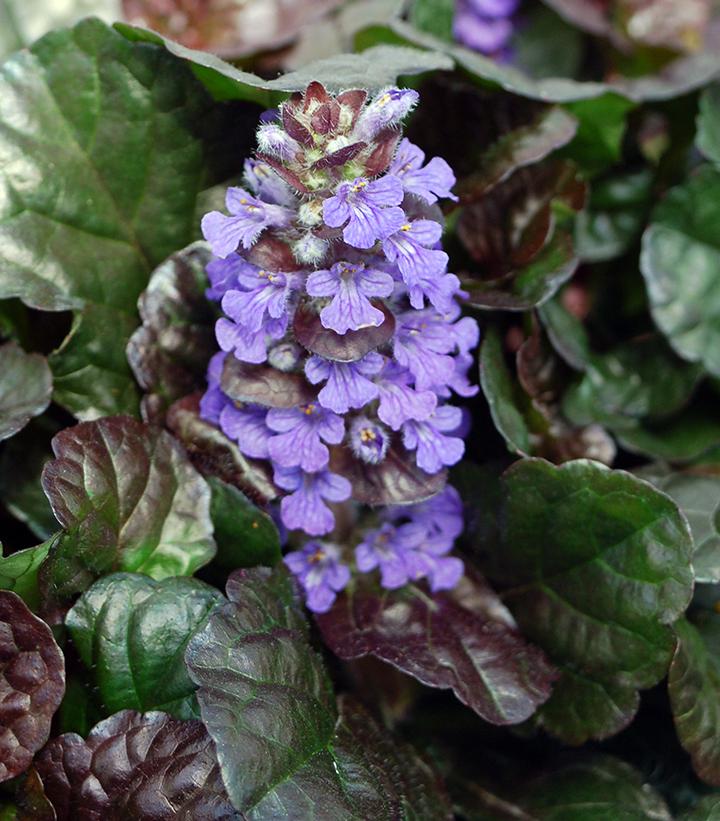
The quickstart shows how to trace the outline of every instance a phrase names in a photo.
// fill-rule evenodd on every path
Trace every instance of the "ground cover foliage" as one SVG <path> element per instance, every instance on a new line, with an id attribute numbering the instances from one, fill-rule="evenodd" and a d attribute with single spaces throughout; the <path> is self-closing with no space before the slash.
<path id="1" fill-rule="evenodd" d="M 327 5 L 345 50 L 279 72 L 283 51 L 228 62 L 135 25 L 88 19 L 7 55 L 0 69 L 0 819 L 454 819 L 720 819 L 720 10 L 669 19 L 658 1 L 527 0 L 518 7 L 508 51 L 483 56 L 454 37 L 452 0 L 356 3 Z M 431 503 L 447 480 L 460 494 L 464 524 L 452 552 L 465 566 L 457 585 L 436 585 L 431 575 L 398 585 L 356 566 L 327 607 L 311 607 L 282 557 L 304 545 L 281 521 L 278 473 L 228 437 L 200 409 L 221 308 L 206 295 L 212 250 L 201 234 L 202 215 L 222 208 L 226 188 L 241 184 L 263 111 L 321 94 L 399 86 L 420 96 L 403 123 L 406 138 L 455 172 L 454 196 L 431 204 L 452 271 L 463 289 L 462 314 L 477 320 L 481 338 L 467 376 L 480 387 L 451 399 L 464 413 L 462 460 L 431 475 L 410 460 L 396 433 L 385 460 L 371 470 L 333 446 L 329 465 L 353 490 L 335 505 L 331 541 L 349 556 L 362 540 L 359 521 L 382 526 L 387 506 Z M 302 376 L 227 357 L 221 387 L 239 409 L 248 402 L 281 411 L 315 400 L 318 389 Z M 327 331 L 308 299 L 295 313 L 290 333 L 304 353 L 345 364 L 384 348 L 401 328 L 387 308 L 382 324 L 345 335 Z M 391 127 L 378 154 L 364 155 L 365 143 L 318 166 L 321 172 L 361 157 L 369 178 L 385 172 L 398 145 Z M 269 241 L 255 246 L 257 266 L 270 267 L 281 252 Z M 300 142 L 313 138 L 289 109 L 285 124 Z M 651 25 L 630 25 L 641 10 Z"/>

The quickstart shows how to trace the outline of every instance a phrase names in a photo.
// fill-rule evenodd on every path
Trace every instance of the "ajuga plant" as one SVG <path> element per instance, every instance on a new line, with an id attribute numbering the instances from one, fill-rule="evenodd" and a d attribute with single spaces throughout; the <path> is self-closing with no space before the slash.
<path id="1" fill-rule="evenodd" d="M 265 116 L 257 132 L 258 154 L 245 162 L 244 185 L 227 189 L 226 214 L 214 210 L 203 218 L 202 230 L 215 256 L 208 266 L 210 299 L 219 301 L 223 314 L 215 328 L 220 351 L 208 365 L 208 389 L 201 402 L 201 416 L 219 426 L 247 457 L 270 461 L 276 486 L 281 489 L 280 518 L 294 542 L 298 533 L 312 537 L 284 559 L 305 589 L 310 610 L 325 612 L 350 579 L 351 551 L 331 538 L 337 522 L 331 505 L 343 504 L 353 526 L 354 566 L 359 573 L 379 570 L 382 586 L 393 589 L 426 577 L 433 591 L 453 588 L 463 574 L 463 561 L 447 555 L 463 526 L 458 492 L 443 485 L 445 468 L 462 459 L 466 424 L 461 409 L 448 400 L 477 393 L 467 376 L 479 333 L 475 319 L 461 316 L 462 291 L 457 276 L 447 272 L 448 256 L 441 248 L 443 221 L 438 199 L 453 199 L 454 175 L 445 159 L 430 158 L 401 134 L 401 122 L 419 99 L 415 90 L 388 88 L 370 97 L 364 90 L 347 90 L 334 97 L 317 81 Z M 399 501 L 421 504 L 380 506 L 369 517 L 356 503 L 381 501 L 372 491 L 389 471 L 412 476 Z M 253 394 L 247 384 L 259 380 L 266 386 Z"/>

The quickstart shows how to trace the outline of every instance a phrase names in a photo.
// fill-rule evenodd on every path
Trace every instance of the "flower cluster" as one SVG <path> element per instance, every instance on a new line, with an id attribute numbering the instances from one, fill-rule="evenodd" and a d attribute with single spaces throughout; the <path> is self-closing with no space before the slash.
<path id="1" fill-rule="evenodd" d="M 483 54 L 502 58 L 507 57 L 507 49 L 514 30 L 512 18 L 519 4 L 519 0 L 457 0 L 453 26 L 453 32 L 456 40 L 470 48 Z"/>
<path id="2" fill-rule="evenodd" d="M 279 110 L 265 115 L 258 132 L 259 152 L 245 163 L 244 186 L 227 189 L 226 214 L 214 210 L 203 218 L 202 229 L 215 257 L 208 267 L 209 298 L 219 302 L 223 313 L 215 329 L 221 351 L 211 360 L 201 414 L 220 427 L 248 458 L 268 460 L 281 495 L 280 516 L 285 527 L 318 538 L 336 527 L 332 503 L 362 499 L 341 466 L 351 459 L 367 474 L 400 464 L 422 478 L 437 475 L 463 457 L 463 411 L 445 402 L 454 393 L 466 398 L 478 392 L 466 377 L 479 336 L 476 320 L 461 316 L 459 278 L 447 271 L 448 257 L 439 244 L 443 228 L 438 198 L 451 198 L 455 178 L 447 162 L 437 157 L 426 163 L 423 151 L 402 136 L 398 125 L 417 102 L 417 92 L 390 87 L 369 100 L 365 91 L 350 90 L 333 97 L 318 83 L 312 83 L 304 94 L 294 94 Z M 410 521 L 398 525 L 391 517 L 356 549 L 358 570 L 380 569 L 384 586 L 396 586 L 424 576 L 435 590 L 452 586 L 463 571 L 460 561 L 445 556 L 457 534 L 455 525 L 434 533 L 425 510 L 450 497 L 446 494 L 424 505 L 402 508 Z M 309 607 L 321 611 L 350 578 L 337 545 L 310 541 L 301 552 L 288 554 L 288 563 L 307 590 Z"/>

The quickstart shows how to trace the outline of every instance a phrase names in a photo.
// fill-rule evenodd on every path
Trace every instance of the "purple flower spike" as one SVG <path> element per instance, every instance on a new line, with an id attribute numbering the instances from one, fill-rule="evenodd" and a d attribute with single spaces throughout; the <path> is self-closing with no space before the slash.
<path id="1" fill-rule="evenodd" d="M 379 134 L 383 129 L 398 124 L 412 109 L 420 98 L 415 90 L 405 89 L 389 88 L 380 92 L 370 103 L 360 116 L 355 126 L 354 135 L 358 140 L 369 141 Z"/>
<path id="2" fill-rule="evenodd" d="M 314 384 L 327 380 L 327 383 L 318 394 L 318 400 L 323 407 L 338 413 L 345 413 L 352 408 L 361 408 L 378 397 L 378 388 L 368 377 L 376 375 L 383 368 L 383 357 L 375 352 L 370 352 L 358 361 L 346 363 L 328 361 L 316 355 L 311 356 L 306 362 L 305 371 L 308 381 Z"/>
<path id="3" fill-rule="evenodd" d="M 333 444 L 337 444 L 342 441 L 344 434 L 344 420 L 331 411 L 313 403 L 289 409 L 271 409 L 267 416 L 267 425 L 277 434 L 270 439 L 268 447 L 271 459 L 280 466 L 288 468 L 299 467 L 308 472 L 319 471 L 327 466 L 329 459 L 329 450 L 321 440 Z"/>
<path id="4" fill-rule="evenodd" d="M 426 421 L 435 410 L 437 405 L 437 396 L 432 390 L 417 391 L 410 387 L 411 374 L 405 369 L 391 365 L 386 368 L 381 381 L 377 382 L 380 399 L 378 410 L 378 417 L 394 430 L 399 430 L 407 420 Z"/>
<path id="5" fill-rule="evenodd" d="M 435 203 L 438 198 L 448 198 L 456 202 L 459 198 L 450 192 L 456 182 L 456 178 L 447 162 L 441 158 L 435 156 L 424 168 L 425 153 L 418 147 L 405 138 L 400 143 L 396 154 L 389 168 L 388 172 L 400 180 L 406 192 L 419 196 L 431 204 Z"/>
<path id="6" fill-rule="evenodd" d="M 333 513 L 324 501 L 341 502 L 349 498 L 352 490 L 350 482 L 342 476 L 326 471 L 306 473 L 299 468 L 291 468 L 275 467 L 274 481 L 280 488 L 292 492 L 281 500 L 281 517 L 284 524 L 289 530 L 300 529 L 313 536 L 324 535 L 333 529 L 335 521 Z"/>
<path id="7" fill-rule="evenodd" d="M 350 578 L 349 568 L 341 562 L 341 552 L 337 545 L 316 541 L 309 541 L 301 550 L 288 553 L 284 558 L 284 562 L 305 589 L 307 607 L 317 613 L 326 613 L 335 601 L 337 593 L 344 589 Z"/>
<path id="8" fill-rule="evenodd" d="M 495 55 L 501 53 L 506 47 L 513 33 L 513 22 L 508 18 L 514 9 L 507 12 L 507 17 L 499 14 L 502 4 L 498 3 L 479 3 L 475 0 L 459 0 L 453 23 L 453 33 L 456 40 L 474 50 L 487 55 Z M 490 9 L 491 14 L 479 10 L 484 7 Z"/>
<path id="9" fill-rule="evenodd" d="M 464 453 L 465 447 L 462 439 L 446 434 L 455 432 L 462 422 L 462 413 L 459 408 L 447 405 L 438 408 L 428 421 L 423 422 L 409 421 L 403 425 L 403 443 L 408 450 L 416 450 L 416 463 L 425 472 L 433 474 L 460 461 Z"/>
<path id="10" fill-rule="evenodd" d="M 390 433 L 384 426 L 377 422 L 371 420 L 365 416 L 358 416 L 351 423 L 349 434 L 349 444 L 354 455 L 362 461 L 368 464 L 379 464 L 385 458 L 390 442 Z"/>
<path id="11" fill-rule="evenodd" d="M 494 19 L 510 17 L 518 10 L 519 0 L 468 0 L 469 4 L 474 10 L 478 14 Z"/>
<path id="12" fill-rule="evenodd" d="M 259 331 L 266 321 L 266 314 L 272 319 L 279 319 L 285 315 L 287 302 L 294 280 L 293 275 L 280 272 L 271 272 L 247 265 L 245 269 L 238 274 L 238 283 L 249 290 L 231 290 L 226 292 L 221 303 L 223 311 L 237 323 L 251 331 Z M 247 271 L 252 268 L 252 273 Z"/>
<path id="13" fill-rule="evenodd" d="M 267 409 L 257 406 L 247 406 L 239 409 L 232 402 L 228 402 L 221 412 L 219 423 L 222 430 L 229 439 L 236 441 L 242 453 L 251 458 L 267 459 L 269 457 L 268 442 L 273 434 L 266 424 Z"/>
<path id="14" fill-rule="evenodd" d="M 271 227 L 285 227 L 289 225 L 294 215 L 293 211 L 282 206 L 270 204 L 254 197 L 242 188 L 229 188 L 226 197 L 226 207 L 232 216 L 228 216 L 217 211 L 209 212 L 203 219 L 201 224 L 203 235 L 210 245 L 214 254 L 219 257 L 225 258 L 236 250 L 240 244 L 245 249 L 250 249 L 264 229 Z"/>
<path id="15" fill-rule="evenodd" d="M 368 572 L 379 567 L 381 574 L 381 585 L 387 589 L 396 589 L 423 576 L 426 569 L 423 557 L 418 551 L 425 537 L 425 529 L 413 523 L 409 523 L 398 527 L 386 523 L 380 529 L 367 533 L 364 540 L 356 547 L 355 554 L 357 567 L 362 572 Z"/>
<path id="16" fill-rule="evenodd" d="M 403 199 L 403 190 L 400 181 L 391 176 L 385 176 L 371 182 L 364 178 L 356 178 L 352 183 L 344 182 L 339 185 L 334 195 L 323 202 L 323 220 L 329 227 L 339 228 L 347 222 L 343 232 L 344 241 L 355 248 L 370 249 L 378 239 L 383 239 L 398 231 L 406 221 L 404 212 L 398 207 Z"/>
<path id="17" fill-rule="evenodd" d="M 206 267 L 210 286 L 205 292 L 206 297 L 211 300 L 219 302 L 227 291 L 238 287 L 237 275 L 248 263 L 235 253 L 224 259 L 213 259 Z"/>
<path id="18" fill-rule="evenodd" d="M 261 151 L 265 153 L 286 161 L 291 160 L 296 156 L 301 149 L 300 145 L 276 122 L 269 122 L 260 126 L 257 133 L 258 145 Z"/>
<path id="19" fill-rule="evenodd" d="M 361 263 L 340 262 L 333 265 L 330 270 L 322 270 L 311 273 L 306 282 L 307 293 L 314 297 L 332 297 L 332 302 L 320 311 L 320 318 L 322 325 L 343 336 L 347 331 L 381 325 L 385 318 L 383 313 L 372 306 L 369 297 L 386 297 L 392 294 L 394 287 L 394 281 L 391 275 L 382 271 L 366 267 Z"/>

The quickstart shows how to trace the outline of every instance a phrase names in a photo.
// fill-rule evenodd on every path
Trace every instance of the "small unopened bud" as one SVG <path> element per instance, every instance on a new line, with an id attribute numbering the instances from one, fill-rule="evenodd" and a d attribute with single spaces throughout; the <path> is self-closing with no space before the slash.
<path id="1" fill-rule="evenodd" d="M 298 365 L 303 355 L 303 351 L 298 345 L 293 342 L 284 342 L 276 345 L 268 351 L 268 361 L 271 366 L 276 369 L 285 372 L 290 372 Z"/>
<path id="2" fill-rule="evenodd" d="M 327 242 L 308 232 L 293 244 L 292 249 L 294 255 L 297 261 L 303 265 L 315 266 L 322 262 L 325 257 L 328 245 Z"/>
<path id="3" fill-rule="evenodd" d="M 322 211 L 323 201 L 319 199 L 303 202 L 298 209 L 298 220 L 300 224 L 310 228 L 316 227 L 322 223 Z"/>
<path id="4" fill-rule="evenodd" d="M 364 416 L 360 416 L 354 419 L 350 427 L 350 447 L 356 457 L 369 464 L 379 464 L 385 458 L 390 442 L 390 433 L 383 425 Z"/>
<path id="5" fill-rule="evenodd" d="M 410 112 L 420 97 L 416 91 L 409 89 L 388 88 L 378 94 L 361 114 L 356 125 L 353 136 L 359 140 L 369 141 L 385 128 L 398 123 Z"/>
<path id="6" fill-rule="evenodd" d="M 274 156 L 282 160 L 292 160 L 300 149 L 299 144 L 279 126 L 273 123 L 261 125 L 257 133 L 258 146 L 261 152 Z"/>

